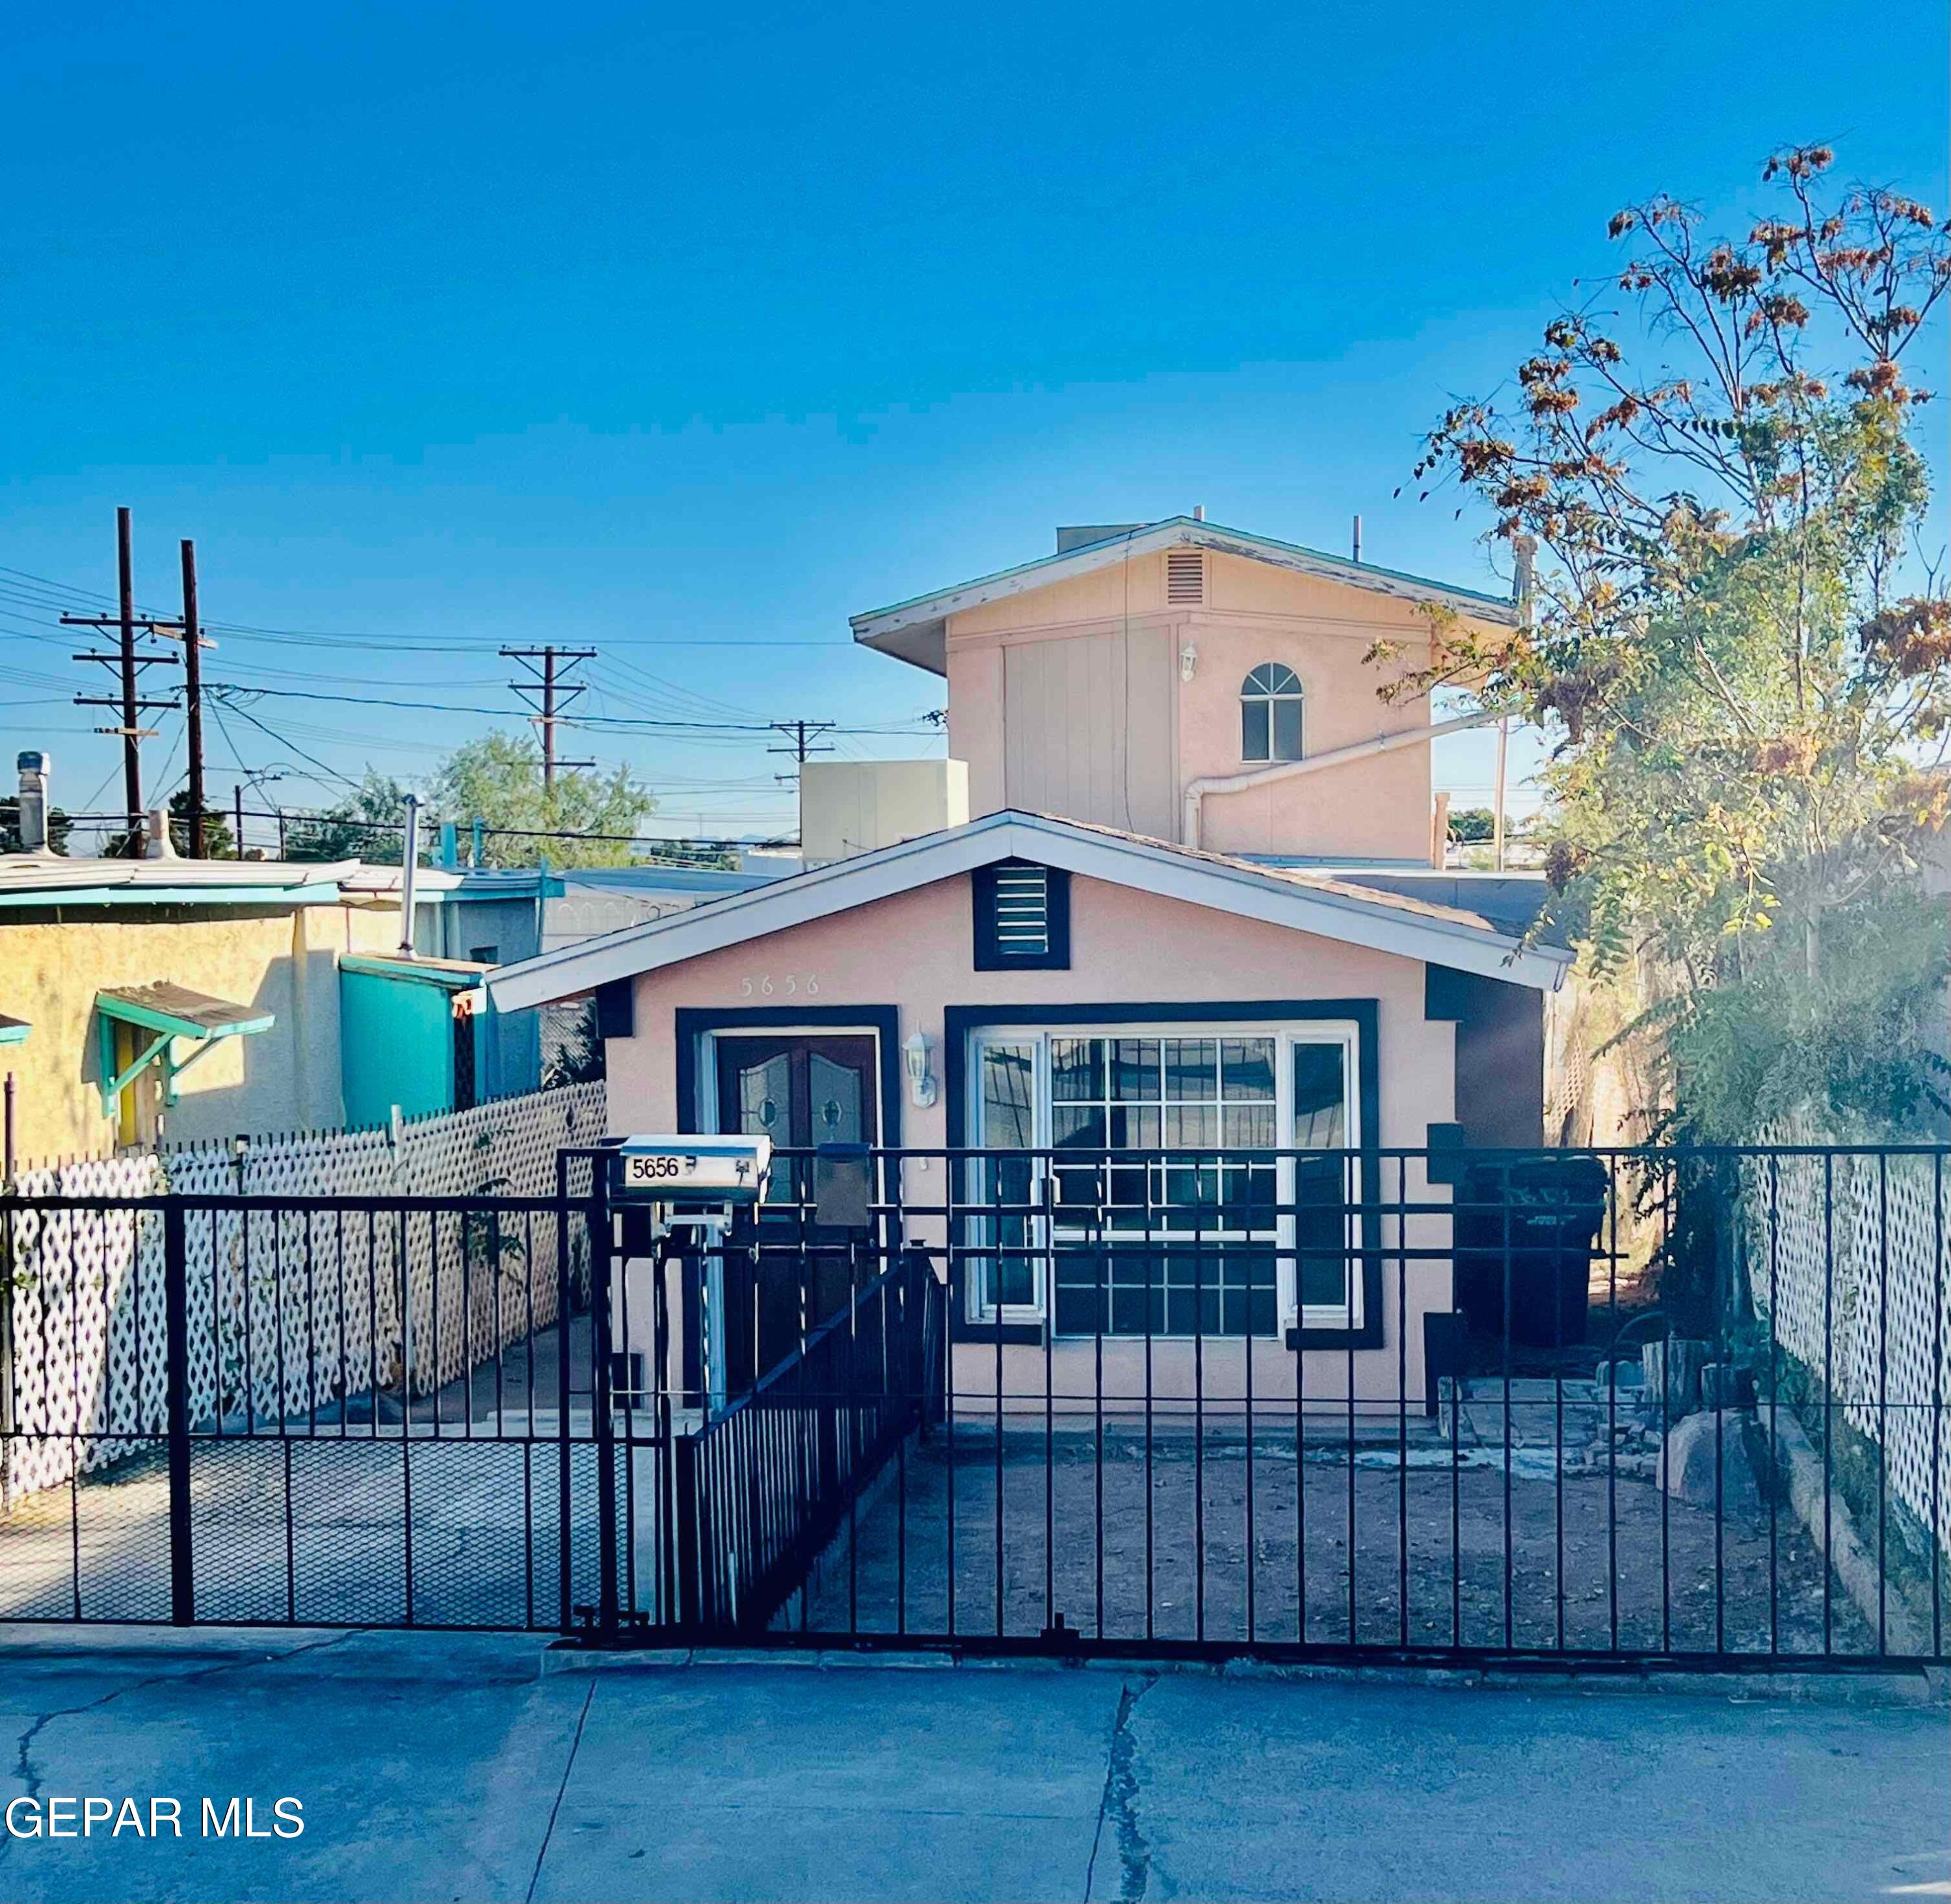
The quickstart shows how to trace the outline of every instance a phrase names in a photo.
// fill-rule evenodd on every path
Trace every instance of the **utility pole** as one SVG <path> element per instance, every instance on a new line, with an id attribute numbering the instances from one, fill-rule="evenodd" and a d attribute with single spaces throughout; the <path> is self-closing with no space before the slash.
<path id="1" fill-rule="evenodd" d="M 836 724 L 832 722 L 808 722 L 804 719 L 791 722 L 774 722 L 768 725 L 788 738 L 790 745 L 768 748 L 769 754 L 793 755 L 797 769 L 803 769 L 810 755 L 832 753 L 835 750 L 829 745 L 814 744 L 820 736 L 833 730 Z M 798 780 L 798 774 L 778 774 L 775 778 L 782 782 Z"/>
<path id="2" fill-rule="evenodd" d="M 118 648 L 114 654 L 89 653 L 74 656 L 73 660 L 101 662 L 119 676 L 119 693 L 114 697 L 75 697 L 76 705 L 110 707 L 119 712 L 120 725 L 95 731 L 120 737 L 123 740 L 125 803 L 133 835 L 139 838 L 144 820 L 139 742 L 155 733 L 138 725 L 142 712 L 171 707 L 171 702 L 142 698 L 139 691 L 139 671 L 151 664 L 173 662 L 175 656 L 138 651 L 136 643 L 138 629 L 152 635 L 170 626 L 137 616 L 133 599 L 132 513 L 126 506 L 117 507 L 118 611 L 114 616 L 62 615 L 63 624 L 119 631 Z"/>
<path id="3" fill-rule="evenodd" d="M 199 860 L 205 857 L 204 755 L 200 653 L 203 644 L 200 631 L 194 542 L 185 538 L 180 544 L 182 576 L 186 741 L 188 754 L 189 857 Z M 241 840 L 237 849 L 241 859 Z"/>
<path id="4" fill-rule="evenodd" d="M 595 769 L 595 760 L 558 761 L 556 753 L 556 729 L 563 718 L 557 710 L 587 690 L 585 684 L 568 681 L 565 672 L 580 662 L 596 659 L 596 650 L 568 650 L 547 645 L 539 649 L 501 649 L 501 657 L 517 660 L 530 670 L 529 679 L 510 682 L 510 688 L 539 710 L 530 719 L 541 730 L 545 789 L 551 789 L 557 770 Z M 532 697 L 539 694 L 538 704 Z"/>
<path id="5" fill-rule="evenodd" d="M 138 717 L 133 570 L 133 532 L 131 510 L 125 505 L 117 510 L 121 715 L 124 741 L 125 805 L 138 824 L 142 813 Z"/>

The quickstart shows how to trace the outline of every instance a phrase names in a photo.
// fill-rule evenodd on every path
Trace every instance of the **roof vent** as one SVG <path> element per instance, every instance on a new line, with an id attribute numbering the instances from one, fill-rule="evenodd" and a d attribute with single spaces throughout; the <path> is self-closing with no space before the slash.
<path id="1" fill-rule="evenodd" d="M 1038 864 L 1009 864 L 997 867 L 995 876 L 995 936 L 998 953 L 1005 958 L 1040 958 L 1049 950 L 1048 882 L 1047 869 Z"/>
<path id="2" fill-rule="evenodd" d="M 1056 530 L 1057 554 L 1063 554 L 1072 550 L 1120 537 L 1129 538 L 1150 525 L 1128 523 L 1058 526 Z"/>
<path id="3" fill-rule="evenodd" d="M 1169 551 L 1166 559 L 1166 598 L 1168 604 L 1203 604 L 1204 599 L 1204 551 L 1196 548 Z"/>
<path id="4" fill-rule="evenodd" d="M 1066 969 L 1069 967 L 1068 879 L 1066 872 L 1036 863 L 1010 860 L 975 869 L 972 879 L 975 921 L 974 969 L 982 972 L 1009 969 Z"/>
<path id="5" fill-rule="evenodd" d="M 48 755 L 39 750 L 26 750 L 17 755 L 18 788 L 17 810 L 17 827 L 22 851 L 39 854 L 48 850 L 47 790 L 49 768 Z"/>

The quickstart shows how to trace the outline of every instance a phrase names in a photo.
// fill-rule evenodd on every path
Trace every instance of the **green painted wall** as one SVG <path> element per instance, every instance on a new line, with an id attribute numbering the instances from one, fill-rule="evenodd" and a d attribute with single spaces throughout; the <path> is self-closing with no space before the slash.
<path id="1" fill-rule="evenodd" d="M 454 1020 L 451 991 L 442 986 L 341 969 L 340 979 L 342 1072 L 347 1124 L 355 1128 L 386 1124 L 395 1103 L 408 1118 L 454 1108 Z"/>

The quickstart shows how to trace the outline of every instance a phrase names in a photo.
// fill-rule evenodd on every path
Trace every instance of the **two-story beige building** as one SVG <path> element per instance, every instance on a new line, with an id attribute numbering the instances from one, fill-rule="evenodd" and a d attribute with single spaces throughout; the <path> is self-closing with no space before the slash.
<path id="1" fill-rule="evenodd" d="M 1150 1380 L 1190 1381 L 1195 1344 L 1229 1337 L 1247 1347 L 1260 1394 L 1393 1394 L 1404 1371 L 1420 1394 L 1424 1316 L 1453 1306 L 1450 1265 L 1419 1253 L 1413 1203 L 1441 1205 L 1449 1178 L 1419 1153 L 1461 1144 L 1540 1142 L 1547 1010 L 1569 956 L 1523 941 L 1537 892 L 1486 881 L 1483 900 L 1431 864 L 1431 715 L 1423 698 L 1381 699 L 1378 642 L 1413 667 L 1431 638 L 1431 606 L 1491 628 L 1515 623 L 1509 603 L 1182 517 L 1142 526 L 1061 531 L 1055 553 L 854 620 L 861 643 L 947 679 L 950 754 L 966 767 L 968 819 L 842 857 L 788 879 L 490 974 L 489 992 L 505 1010 L 593 992 L 606 1035 L 612 1131 L 751 1131 L 794 1147 L 847 1141 L 907 1151 L 885 1194 L 903 1205 L 904 1240 L 952 1259 L 958 1387 L 1001 1378 L 1090 1390 L 1105 1349 L 1144 1340 Z"/>

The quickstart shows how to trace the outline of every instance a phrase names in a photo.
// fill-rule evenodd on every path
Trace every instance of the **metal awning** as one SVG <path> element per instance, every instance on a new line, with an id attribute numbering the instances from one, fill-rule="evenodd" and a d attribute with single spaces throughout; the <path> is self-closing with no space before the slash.
<path id="1" fill-rule="evenodd" d="M 0 1045 L 22 1043 L 27 1038 L 31 1028 L 30 1022 L 0 1014 Z"/>
<path id="2" fill-rule="evenodd" d="M 190 1064 L 223 1038 L 260 1033 L 273 1027 L 275 1014 L 198 992 L 168 981 L 145 985 L 102 990 L 96 994 L 100 1085 L 104 1115 L 111 1116 L 124 1090 L 152 1062 L 161 1066 L 165 1106 L 176 1102 L 176 1079 Z M 149 1035 L 130 1064 L 119 1069 L 115 1063 L 114 1025 L 120 1022 Z M 195 1048 L 180 1060 L 174 1053 L 178 1040 L 193 1041 Z"/>

